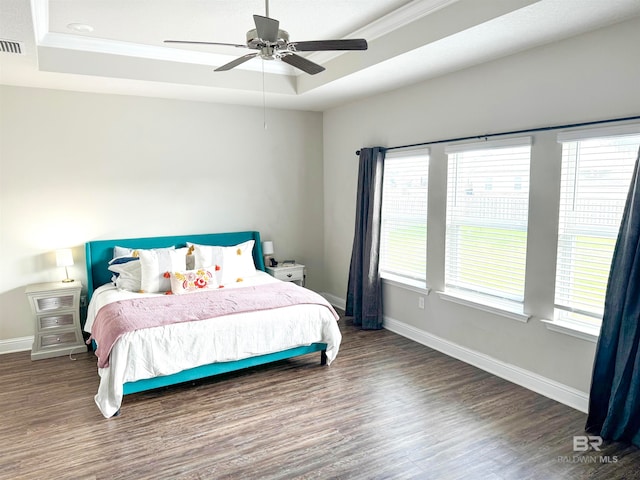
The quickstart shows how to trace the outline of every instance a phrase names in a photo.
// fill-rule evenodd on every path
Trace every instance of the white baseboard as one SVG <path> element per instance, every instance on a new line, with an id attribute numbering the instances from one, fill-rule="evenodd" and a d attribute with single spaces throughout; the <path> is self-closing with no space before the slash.
<path id="1" fill-rule="evenodd" d="M 22 337 L 10 339 L 0 340 L 0 354 L 12 353 L 16 352 L 25 351 L 31 350 L 34 338 L 32 335 L 27 337 Z"/>
<path id="2" fill-rule="evenodd" d="M 336 296 L 325 292 L 320 292 L 320 293 L 330 304 L 343 310 L 346 308 L 346 300 L 342 298 Z"/>
<path id="3" fill-rule="evenodd" d="M 384 321 L 384 328 L 452 357 L 474 366 L 516 384 L 559 402 L 585 413 L 588 413 L 588 394 L 568 386 L 521 368 L 501 361 L 479 352 L 466 348 L 402 322 L 385 316 Z"/>

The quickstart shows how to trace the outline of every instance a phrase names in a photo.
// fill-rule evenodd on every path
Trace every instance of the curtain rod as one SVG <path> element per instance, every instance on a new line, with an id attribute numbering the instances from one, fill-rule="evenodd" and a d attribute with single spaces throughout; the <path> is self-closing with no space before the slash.
<path id="1" fill-rule="evenodd" d="M 436 144 L 454 142 L 477 139 L 486 139 L 498 136 L 540 132 L 560 129 L 582 127 L 609 123 L 635 120 L 639 120 L 640 116 L 633 116 L 629 117 L 619 118 L 604 120 L 578 123 L 528 129 L 481 135 L 461 137 L 418 143 L 384 148 L 385 151 Z M 356 150 L 356 155 L 360 156 L 360 150 Z"/>

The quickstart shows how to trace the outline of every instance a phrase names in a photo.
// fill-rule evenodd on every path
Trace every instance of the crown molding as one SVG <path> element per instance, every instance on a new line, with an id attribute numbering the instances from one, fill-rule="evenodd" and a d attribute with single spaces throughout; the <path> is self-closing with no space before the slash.
<path id="1" fill-rule="evenodd" d="M 460 0 L 416 0 L 395 10 L 390 13 L 347 35 L 343 38 L 366 38 L 368 42 L 374 40 L 403 27 L 417 20 L 459 1 Z M 318 52 L 308 55 L 309 59 L 319 63 L 327 62 L 348 52 Z"/>

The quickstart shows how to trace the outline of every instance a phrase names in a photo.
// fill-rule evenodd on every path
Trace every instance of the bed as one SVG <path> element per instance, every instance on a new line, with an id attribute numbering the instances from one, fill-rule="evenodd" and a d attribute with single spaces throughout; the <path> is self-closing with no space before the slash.
<path id="1" fill-rule="evenodd" d="M 329 365 L 336 357 L 341 341 L 335 310 L 320 296 L 302 287 L 275 279 L 265 272 L 259 231 L 91 241 L 85 244 L 89 308 L 84 328 L 91 336 L 98 359 L 99 388 L 94 400 L 105 418 L 119 415 L 124 395 L 154 389 L 320 351 L 320 365 Z M 171 258 L 181 257 L 182 252 L 193 253 L 195 248 L 201 262 L 206 262 L 203 252 L 214 251 L 221 255 L 246 252 L 250 257 L 252 269 L 232 282 L 223 278 L 228 271 L 237 276 L 237 271 L 230 271 L 230 257 L 225 257 L 221 278 L 218 265 L 188 271 L 207 271 L 214 287 L 216 277 L 220 281 L 216 288 L 209 288 L 174 296 L 171 291 L 148 291 L 114 285 L 114 257 L 123 258 L 129 255 L 140 255 L 138 264 L 148 268 L 149 263 L 143 263 L 149 253 L 171 250 Z M 132 318 L 142 312 L 148 315 L 147 322 L 110 336 L 104 334 L 105 325 L 111 322 L 110 311 L 116 316 Z M 199 317 L 173 323 L 174 308 L 198 312 Z M 281 298 L 281 304 L 260 305 L 261 299 Z M 170 278 L 173 291 L 176 278 L 183 279 L 177 271 Z M 123 256 L 114 255 L 114 251 L 130 251 Z M 258 310 L 253 310 L 254 303 L 259 304 Z"/>

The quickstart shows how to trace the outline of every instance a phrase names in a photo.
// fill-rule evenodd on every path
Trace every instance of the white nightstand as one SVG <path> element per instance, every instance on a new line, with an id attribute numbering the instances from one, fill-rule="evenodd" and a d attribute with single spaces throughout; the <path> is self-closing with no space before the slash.
<path id="1" fill-rule="evenodd" d="M 267 266 L 266 271 L 271 275 L 276 278 L 284 281 L 293 282 L 301 286 L 304 286 L 304 272 L 305 266 L 300 264 L 296 264 L 292 265 L 289 265 L 273 267 Z"/>
<path id="2" fill-rule="evenodd" d="M 31 355 L 32 360 L 48 358 L 86 351 L 86 347 L 81 330 L 80 323 L 79 308 L 82 285 L 79 281 L 69 282 L 53 282 L 30 285 L 26 288 L 25 292 L 29 300 L 35 324 L 34 339 Z"/>

